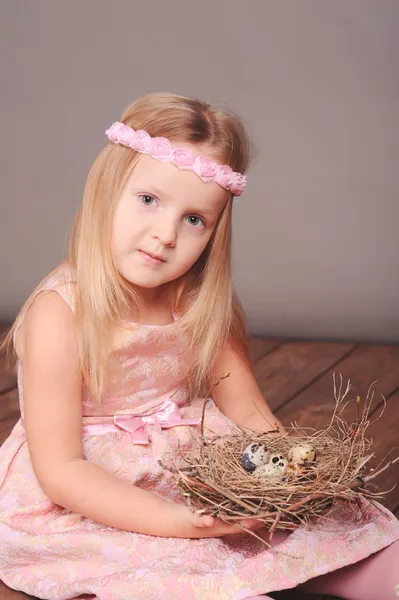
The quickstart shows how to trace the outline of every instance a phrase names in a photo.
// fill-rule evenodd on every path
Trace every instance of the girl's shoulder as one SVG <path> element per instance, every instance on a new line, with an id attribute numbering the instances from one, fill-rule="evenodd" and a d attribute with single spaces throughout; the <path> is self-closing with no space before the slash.
<path id="1" fill-rule="evenodd" d="M 13 336 L 15 344 L 17 331 L 19 330 L 29 310 L 37 298 L 45 292 L 55 291 L 61 297 L 73 312 L 75 312 L 76 300 L 76 277 L 72 268 L 66 263 L 62 263 L 49 274 L 41 281 L 32 293 L 25 304 L 22 308 L 15 322 Z"/>

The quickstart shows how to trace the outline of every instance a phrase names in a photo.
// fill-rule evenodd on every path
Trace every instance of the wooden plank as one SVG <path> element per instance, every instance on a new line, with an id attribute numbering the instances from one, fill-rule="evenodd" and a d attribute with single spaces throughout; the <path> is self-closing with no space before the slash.
<path id="1" fill-rule="evenodd" d="M 338 374 L 342 374 L 344 382 L 351 380 L 351 390 L 346 399 L 356 399 L 357 394 L 364 400 L 370 386 L 374 381 L 378 380 L 374 387 L 375 395 L 372 410 L 376 410 L 382 402 L 380 394 L 388 397 L 398 389 L 399 383 L 399 346 L 368 346 L 360 346 L 338 362 L 311 385 L 285 405 L 277 409 L 276 414 L 283 424 L 288 425 L 295 421 L 300 425 L 320 429 L 326 426 L 330 420 L 335 404 L 333 392 L 333 370 L 337 375 L 337 381 L 339 381 Z M 349 415 L 355 419 L 355 403 L 346 410 L 346 419 L 349 419 Z"/>
<path id="2" fill-rule="evenodd" d="M 267 355 L 256 363 L 254 369 L 256 379 L 261 390 L 272 411 L 276 411 L 280 407 L 298 394 L 312 383 L 312 381 L 328 370 L 332 368 L 346 356 L 353 352 L 356 346 L 351 344 L 308 342 L 292 342 L 285 343 L 273 352 Z"/>
<path id="3" fill-rule="evenodd" d="M 10 434 L 12 429 L 20 417 L 18 394 L 18 391 L 16 388 L 0 396 L 0 444 L 1 446 Z"/>
<path id="4" fill-rule="evenodd" d="M 4 352 L 0 352 L 0 394 L 16 386 L 16 375 L 7 368 L 6 356 Z M 1 344 L 10 325 L 0 323 L 0 344 Z"/>
<path id="5" fill-rule="evenodd" d="M 381 417 L 377 420 L 380 414 L 378 410 L 374 412 L 374 417 L 373 421 L 367 430 L 367 438 L 371 439 L 373 443 L 373 451 L 376 456 L 369 462 L 369 469 L 377 468 L 382 460 L 384 465 L 389 461 L 399 456 L 399 441 L 398 437 L 399 425 L 399 391 L 389 398 L 385 409 Z M 382 491 L 388 490 L 396 485 L 396 487 L 387 493 L 380 502 L 394 512 L 399 504 L 399 462 L 397 462 L 372 482 L 368 483 L 368 488 L 373 491 Z"/>
<path id="6" fill-rule="evenodd" d="M 252 362 L 254 364 L 260 359 L 282 345 L 283 341 L 265 339 L 258 337 L 251 337 L 250 339 L 249 348 Z"/>

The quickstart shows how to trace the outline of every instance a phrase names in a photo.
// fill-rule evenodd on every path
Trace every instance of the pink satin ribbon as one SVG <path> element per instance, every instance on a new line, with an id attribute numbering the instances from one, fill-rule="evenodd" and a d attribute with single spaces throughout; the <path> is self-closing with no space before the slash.
<path id="1" fill-rule="evenodd" d="M 110 432 L 116 432 L 122 430 L 131 433 L 131 440 L 133 444 L 142 445 L 148 445 L 150 441 L 148 430 L 148 425 L 158 424 L 164 429 L 186 425 L 197 425 L 201 423 L 201 418 L 182 419 L 179 407 L 171 400 L 167 399 L 158 411 L 152 414 L 148 415 L 118 414 L 113 417 L 113 423 L 100 423 L 83 425 L 83 435 L 99 435 Z"/>

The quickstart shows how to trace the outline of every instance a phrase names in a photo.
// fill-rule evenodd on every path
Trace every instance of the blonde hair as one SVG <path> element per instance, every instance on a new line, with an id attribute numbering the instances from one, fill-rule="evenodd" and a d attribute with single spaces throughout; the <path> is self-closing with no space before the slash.
<path id="1" fill-rule="evenodd" d="M 143 301 L 129 286 L 117 269 L 112 250 L 113 220 L 118 200 L 140 154 L 125 146 L 109 143 L 96 159 L 88 175 L 82 203 L 75 220 L 71 234 L 67 262 L 76 273 L 76 316 L 78 325 L 81 369 L 85 385 L 100 402 L 105 383 L 105 373 L 112 331 L 124 308 L 131 307 L 138 315 L 144 310 Z M 186 379 L 188 394 L 192 397 L 206 393 L 215 361 L 227 342 L 231 343 L 245 360 L 249 362 L 245 314 L 232 286 L 231 261 L 232 211 L 232 194 L 227 192 L 228 199 L 209 242 L 201 256 L 188 272 L 167 286 L 167 300 L 171 310 L 183 313 L 177 324 L 186 334 L 189 346 Z M 144 129 L 152 136 L 166 137 L 173 141 L 204 145 L 210 149 L 214 158 L 243 174 L 248 170 L 251 154 L 251 144 L 242 122 L 231 111 L 215 108 L 197 99 L 166 93 L 152 93 L 140 97 L 124 111 L 121 121 L 135 129 Z M 20 319 L 29 308 L 38 289 L 57 271 L 58 267 L 41 282 L 23 306 L 3 345 L 11 347 L 14 333 Z"/>

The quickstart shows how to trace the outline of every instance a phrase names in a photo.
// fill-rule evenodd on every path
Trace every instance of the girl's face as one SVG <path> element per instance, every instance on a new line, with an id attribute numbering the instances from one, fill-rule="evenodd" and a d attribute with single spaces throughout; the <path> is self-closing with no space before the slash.
<path id="1" fill-rule="evenodd" d="M 114 225 L 114 253 L 117 266 L 122 276 L 140 291 L 144 297 L 150 300 L 156 298 L 158 287 L 179 277 L 189 270 L 203 252 L 217 223 L 220 214 L 226 202 L 228 192 L 215 183 L 205 183 L 194 173 L 181 170 L 173 165 L 161 162 L 148 155 L 142 155 L 132 172 L 123 191 L 116 210 Z M 198 148 L 192 146 L 193 150 L 198 152 Z"/>

